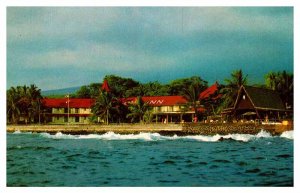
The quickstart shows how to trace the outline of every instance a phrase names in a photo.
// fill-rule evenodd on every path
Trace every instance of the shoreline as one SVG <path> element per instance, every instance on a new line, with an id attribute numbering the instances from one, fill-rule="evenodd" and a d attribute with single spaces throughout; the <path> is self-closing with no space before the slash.
<path id="1" fill-rule="evenodd" d="M 266 125 L 234 123 L 224 123 L 226 124 L 218 123 L 185 123 L 183 124 L 122 124 L 100 125 L 7 125 L 6 128 L 7 133 L 12 133 L 18 131 L 22 132 L 45 133 L 55 134 L 59 132 L 66 134 L 80 135 L 97 134 L 103 134 L 109 132 L 113 132 L 119 134 L 138 134 L 142 132 L 153 133 L 158 133 L 161 135 L 176 135 L 180 136 L 193 135 L 214 135 L 218 134 L 223 135 L 240 133 L 238 134 L 252 134 L 254 135 L 258 133 L 262 130 L 266 131 L 273 135 L 279 135 L 285 131 L 293 130 L 293 125 Z"/>

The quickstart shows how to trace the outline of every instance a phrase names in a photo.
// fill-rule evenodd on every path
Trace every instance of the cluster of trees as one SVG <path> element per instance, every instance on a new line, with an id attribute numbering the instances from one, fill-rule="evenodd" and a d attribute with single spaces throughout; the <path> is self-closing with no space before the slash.
<path id="1" fill-rule="evenodd" d="M 92 111 L 95 117 L 93 118 L 99 117 L 107 123 L 112 122 L 151 122 L 153 117 L 150 107 L 140 98 L 143 96 L 158 96 L 181 95 L 187 98 L 189 102 L 187 105 L 192 107 L 198 115 L 197 109 L 200 107 L 199 96 L 200 93 L 207 88 L 207 82 L 199 77 L 195 76 L 188 78 L 174 80 L 169 84 L 161 84 L 158 82 L 152 82 L 143 84 L 129 78 L 124 78 L 112 75 L 109 75 L 104 78 L 108 83 L 110 87 L 110 91 L 108 92 L 100 90 L 101 85 L 98 85 L 98 88 L 93 87 L 92 85 L 81 87 L 76 96 L 80 98 L 86 96 L 90 98 L 95 98 L 91 95 L 87 96 L 91 93 L 96 93 L 96 102 L 92 109 Z M 137 95 L 137 102 L 128 106 L 129 107 L 123 105 L 120 101 L 121 98 L 136 97 Z"/>
<path id="2" fill-rule="evenodd" d="M 108 83 L 110 87 L 110 91 L 108 92 L 101 90 L 102 83 L 93 83 L 89 85 L 83 86 L 74 94 L 70 97 L 77 98 L 93 98 L 97 100 L 92 108 L 93 115 L 92 120 L 96 121 L 98 116 L 107 123 L 112 122 L 151 122 L 153 117 L 150 109 L 148 105 L 142 101 L 141 96 L 159 96 L 180 95 L 185 97 L 188 101 L 187 108 L 194 108 L 196 116 L 203 116 L 198 113 L 199 107 L 207 108 L 206 115 L 211 115 L 218 114 L 225 108 L 233 106 L 235 100 L 241 85 L 247 85 L 247 74 L 246 77 L 240 69 L 232 72 L 230 78 L 225 79 L 225 84 L 219 86 L 219 91 L 212 96 L 202 101 L 199 98 L 200 93 L 208 87 L 207 82 L 200 77 L 196 76 L 174 80 L 167 84 L 162 84 L 158 82 L 150 82 L 144 84 L 130 78 L 125 78 L 113 75 L 108 75 L 104 78 Z M 7 92 L 7 119 L 9 123 L 17 123 L 22 116 L 25 123 L 36 122 L 40 122 L 41 100 L 42 99 L 41 92 L 35 85 L 28 86 L 23 86 L 11 87 Z M 286 106 L 293 108 L 293 74 L 284 71 L 280 72 L 271 72 L 265 75 L 265 84 L 257 86 L 275 90 L 279 93 Z M 119 99 L 138 96 L 136 103 L 124 106 Z M 221 93 L 222 97 L 215 101 L 215 97 Z"/>
<path id="3" fill-rule="evenodd" d="M 160 96 L 181 95 L 185 94 L 183 90 L 194 84 L 199 84 L 201 87 L 203 89 L 207 87 L 207 82 L 197 76 L 193 76 L 188 78 L 177 79 L 172 81 L 168 84 L 162 84 L 156 81 L 155 82 L 141 83 L 137 81 L 130 78 L 125 78 L 113 75 L 108 75 L 103 78 L 108 82 L 111 89 L 111 94 L 118 98 L 124 98 L 140 96 Z M 96 98 L 100 93 L 100 89 L 102 85 L 101 83 L 93 83 L 87 86 L 82 86 L 73 97 L 78 98 Z"/>
<path id="4" fill-rule="evenodd" d="M 268 88 L 276 91 L 279 93 L 282 100 L 288 109 L 293 107 L 293 93 L 294 85 L 293 78 L 293 74 L 289 73 L 285 72 L 287 71 L 283 71 L 281 72 L 272 72 L 268 73 L 265 77 L 266 83 L 266 88 Z"/>
<path id="5" fill-rule="evenodd" d="M 34 85 L 30 85 L 29 87 L 25 85 L 23 86 L 11 87 L 7 92 L 7 121 L 10 123 L 16 123 L 20 121 L 20 117 L 22 117 L 25 123 L 38 122 L 40 117 L 39 118 L 40 113 L 41 101 L 42 97 L 41 94 L 41 90 L 39 89 Z"/>

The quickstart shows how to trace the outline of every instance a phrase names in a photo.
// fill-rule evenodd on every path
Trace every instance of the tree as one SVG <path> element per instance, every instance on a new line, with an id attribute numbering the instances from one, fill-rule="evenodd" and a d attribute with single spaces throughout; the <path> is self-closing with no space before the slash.
<path id="1" fill-rule="evenodd" d="M 151 82 L 144 84 L 143 85 L 143 90 L 144 96 L 165 96 L 169 95 L 169 87 L 166 85 L 162 85 L 157 81 L 153 82 Z"/>
<path id="2" fill-rule="evenodd" d="M 143 123 L 144 121 L 144 117 L 145 113 L 149 110 L 149 105 L 143 101 L 141 96 L 138 96 L 136 102 L 129 105 L 128 109 L 132 112 L 127 115 L 127 118 L 131 118 L 132 123 L 136 117 L 137 118 L 138 118 L 140 123 Z"/>
<path id="3" fill-rule="evenodd" d="M 278 83 L 278 79 L 277 74 L 273 72 L 269 72 L 269 73 L 265 75 L 265 79 L 266 87 L 273 90 L 277 90 L 276 89 Z"/>
<path id="4" fill-rule="evenodd" d="M 42 98 L 41 94 L 41 90 L 39 89 L 34 85 L 30 85 L 30 86 L 27 91 L 27 96 L 30 102 L 29 109 L 28 107 L 29 119 L 29 123 L 31 120 L 35 120 L 34 121 L 38 120 L 40 121 L 39 117 L 41 108 L 41 100 Z"/>
<path id="5" fill-rule="evenodd" d="M 169 87 L 169 94 L 172 95 L 183 95 L 184 93 L 184 89 L 189 87 L 190 85 L 195 84 L 204 85 L 202 86 L 207 87 L 207 81 L 205 81 L 199 77 L 197 76 L 193 76 L 189 78 L 177 79 L 173 81 L 168 85 Z"/>
<path id="6" fill-rule="evenodd" d="M 106 121 L 105 122 L 108 126 L 109 122 L 109 118 L 111 117 L 111 111 L 113 110 L 114 104 L 115 99 L 114 98 L 112 94 L 108 92 L 102 91 L 101 91 L 99 96 L 97 98 L 95 103 L 92 107 L 92 111 L 94 115 L 98 116 L 102 119 Z"/>
<path id="7" fill-rule="evenodd" d="M 266 87 L 270 89 L 274 90 L 278 92 L 282 100 L 286 106 L 293 106 L 293 84 L 294 86 L 293 79 L 293 74 L 288 73 L 285 71 L 281 71 L 283 72 L 276 72 L 278 73 L 272 72 L 268 73 L 265 77 Z"/>
<path id="8" fill-rule="evenodd" d="M 80 88 L 76 93 L 75 96 L 77 98 L 97 98 L 99 96 L 100 92 L 101 84 L 99 83 L 91 83 L 91 84 L 87 86 L 88 85 L 85 85 L 81 87 Z"/>
<path id="9" fill-rule="evenodd" d="M 195 113 L 195 114 L 198 118 L 198 108 L 199 108 L 201 103 L 199 97 L 200 93 L 207 87 L 202 84 L 198 82 L 194 82 L 186 88 L 183 88 L 183 95 L 188 101 L 190 106 L 194 109 Z"/>
<path id="10" fill-rule="evenodd" d="M 225 87 L 222 85 L 218 84 L 218 90 L 214 93 L 208 96 L 207 98 L 203 99 L 202 100 L 202 104 L 204 104 L 206 111 L 206 115 L 217 115 L 221 113 L 222 109 L 222 105 L 221 105 L 223 101 L 222 98 L 222 94 L 219 92 Z"/>
<path id="11" fill-rule="evenodd" d="M 8 122 L 15 123 L 13 124 L 17 123 L 18 120 L 21 113 L 20 107 L 18 106 L 18 102 L 20 98 L 20 93 L 17 92 L 16 88 L 12 87 L 7 91 L 7 116 Z"/>
<path id="12" fill-rule="evenodd" d="M 40 108 L 42 96 L 41 95 L 41 90 L 39 89 L 34 85 L 30 85 L 30 88 L 25 85 L 23 86 L 17 86 L 16 88 L 12 87 L 7 91 L 7 115 L 8 121 L 12 123 L 16 123 L 18 122 L 20 117 L 22 116 L 25 120 L 26 123 L 32 121 L 32 119 L 35 123 L 40 113 Z"/>
<path id="13" fill-rule="evenodd" d="M 223 102 L 222 106 L 223 108 L 232 107 L 234 104 L 236 97 L 237 97 L 239 88 L 243 85 L 246 85 L 247 83 L 247 74 L 245 77 L 243 74 L 242 69 L 234 71 L 231 74 L 231 79 L 225 79 L 226 84 L 227 83 L 223 89 L 221 89 L 221 93 L 223 94 Z"/>
<path id="14" fill-rule="evenodd" d="M 120 98 L 129 97 L 125 95 L 127 90 L 129 90 L 140 85 L 140 83 L 130 78 L 125 78 L 113 75 L 108 75 L 103 79 L 106 79 L 111 89 L 111 93 L 118 98 Z"/>
<path id="15" fill-rule="evenodd" d="M 76 97 L 79 98 L 91 98 L 90 88 L 87 86 L 81 86 L 80 88 L 76 93 Z"/>

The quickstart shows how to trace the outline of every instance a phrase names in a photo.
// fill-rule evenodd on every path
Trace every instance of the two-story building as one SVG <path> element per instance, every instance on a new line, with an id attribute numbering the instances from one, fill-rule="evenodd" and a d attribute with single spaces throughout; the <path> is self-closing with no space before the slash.
<path id="1" fill-rule="evenodd" d="M 61 98 L 57 99 L 51 98 L 46 98 L 44 99 L 43 100 L 43 106 L 49 110 L 47 111 L 46 111 L 45 115 L 50 123 L 57 124 L 63 124 L 72 123 L 81 124 L 85 124 L 89 123 L 89 118 L 92 114 L 91 111 L 91 107 L 95 100 L 91 99 L 85 99 L 69 98 L 71 99 L 65 98 Z"/>
<path id="2" fill-rule="evenodd" d="M 148 104 L 152 108 L 152 112 L 154 116 L 154 121 L 157 122 L 168 123 L 181 122 L 185 121 L 190 123 L 193 119 L 195 115 L 195 111 L 188 106 L 188 102 L 187 99 L 182 96 L 144 96 L 146 97 L 142 97 L 143 102 Z M 134 103 L 137 99 L 137 97 L 133 97 L 129 98 L 123 99 L 124 100 L 123 104 L 127 105 L 127 103 Z M 199 112 L 203 112 L 206 110 L 203 108 L 199 108 L 198 110 Z"/>
<path id="3" fill-rule="evenodd" d="M 57 99 L 53 99 L 44 98 L 43 101 L 43 105 L 47 110 L 45 114 L 46 120 L 51 123 L 56 124 L 65 124 L 69 123 L 76 124 L 87 124 L 91 121 L 89 119 L 92 115 L 91 108 L 95 101 L 94 99 L 61 98 Z M 146 103 L 152 108 L 152 112 L 154 116 L 154 122 L 172 123 L 179 122 L 191 122 L 194 120 L 195 112 L 188 104 L 187 99 L 182 96 L 145 96 L 141 99 Z M 218 89 L 218 84 L 216 83 L 202 92 L 199 96 L 199 100 L 203 100 L 214 94 Z M 137 99 L 137 97 L 131 97 L 127 98 L 120 99 L 123 104 L 126 105 L 129 103 L 134 103 Z M 111 91 L 110 90 L 107 81 L 104 81 L 103 85 L 101 89 L 107 92 Z M 202 113 L 206 110 L 203 107 L 197 108 L 198 112 Z"/>

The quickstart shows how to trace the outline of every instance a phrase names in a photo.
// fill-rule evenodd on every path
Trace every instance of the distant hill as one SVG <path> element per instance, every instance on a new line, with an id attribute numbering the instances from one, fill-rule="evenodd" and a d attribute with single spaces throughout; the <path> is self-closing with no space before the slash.
<path id="1" fill-rule="evenodd" d="M 50 96 L 59 95 L 74 94 L 80 89 L 80 86 L 76 86 L 78 87 L 74 87 L 59 89 L 51 90 L 41 91 L 42 96 Z"/>

